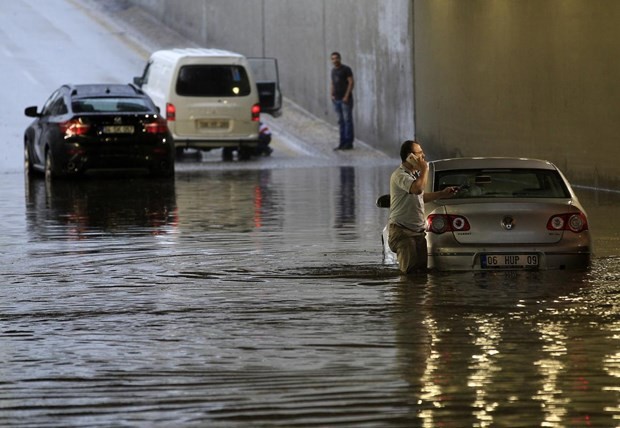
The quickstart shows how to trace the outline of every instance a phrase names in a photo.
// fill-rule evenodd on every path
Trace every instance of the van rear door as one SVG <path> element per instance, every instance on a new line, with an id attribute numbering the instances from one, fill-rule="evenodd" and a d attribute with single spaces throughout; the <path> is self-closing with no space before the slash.
<path id="1" fill-rule="evenodd" d="M 190 64 L 181 66 L 178 73 L 175 90 L 175 98 L 170 101 L 175 105 L 176 115 L 173 134 L 178 137 L 204 138 L 245 139 L 257 132 L 257 122 L 252 120 L 252 106 L 256 101 L 256 97 L 252 98 L 253 92 L 246 68 L 240 65 L 225 63 L 227 64 Z"/>
<path id="2" fill-rule="evenodd" d="M 269 114 L 274 117 L 280 116 L 282 107 L 282 96 L 279 83 L 279 75 L 277 59 L 269 57 L 251 57 L 246 59 L 248 59 L 256 84 L 259 96 L 259 100 L 261 108 L 261 112 Z"/>

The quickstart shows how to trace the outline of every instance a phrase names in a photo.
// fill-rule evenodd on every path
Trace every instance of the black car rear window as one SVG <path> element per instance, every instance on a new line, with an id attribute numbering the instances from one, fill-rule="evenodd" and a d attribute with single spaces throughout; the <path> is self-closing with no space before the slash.
<path id="1" fill-rule="evenodd" d="M 72 101 L 72 108 L 75 113 L 113 113 L 132 112 L 141 113 L 152 112 L 153 108 L 149 105 L 148 101 L 142 98 L 114 97 L 95 97 L 91 98 L 82 98 Z"/>
<path id="2" fill-rule="evenodd" d="M 570 198 L 570 193 L 558 171 L 538 169 L 521 169 L 475 169 L 440 171 L 435 172 L 434 190 L 438 191 L 449 186 L 460 186 L 460 190 L 456 194 L 454 198 Z"/>
<path id="3" fill-rule="evenodd" d="M 232 65 L 188 65 L 180 68 L 176 88 L 177 94 L 181 96 L 200 97 L 233 97 L 246 96 L 250 94 L 250 85 L 247 73 L 244 67 Z"/>

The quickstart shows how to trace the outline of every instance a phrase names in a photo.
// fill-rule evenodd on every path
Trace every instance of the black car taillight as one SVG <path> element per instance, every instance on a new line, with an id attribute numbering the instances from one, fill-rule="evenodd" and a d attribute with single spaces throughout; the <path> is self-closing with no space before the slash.
<path id="1" fill-rule="evenodd" d="M 427 219 L 427 231 L 439 234 L 451 231 L 454 232 L 470 231 L 470 225 L 465 217 L 457 215 L 435 214 L 430 214 Z"/>
<path id="2" fill-rule="evenodd" d="M 577 233 L 588 230 L 588 224 L 587 219 L 583 213 L 579 212 L 580 213 L 565 213 L 552 216 L 548 221 L 547 225 L 547 229 L 554 231 L 568 230 Z"/>
<path id="3" fill-rule="evenodd" d="M 260 117 L 260 110 L 261 112 L 260 105 L 258 104 L 256 104 L 252 106 L 251 113 L 252 117 L 252 121 L 259 121 Z"/>
<path id="4" fill-rule="evenodd" d="M 84 122 L 80 119 L 74 119 L 59 123 L 59 127 L 62 133 L 67 137 L 79 135 L 83 135 L 87 134 L 90 129 L 90 125 Z"/>
<path id="5" fill-rule="evenodd" d="M 144 126 L 144 130 L 146 133 L 153 134 L 164 134 L 168 132 L 167 122 L 163 118 L 159 118 L 155 121 L 150 123 L 145 123 Z"/>

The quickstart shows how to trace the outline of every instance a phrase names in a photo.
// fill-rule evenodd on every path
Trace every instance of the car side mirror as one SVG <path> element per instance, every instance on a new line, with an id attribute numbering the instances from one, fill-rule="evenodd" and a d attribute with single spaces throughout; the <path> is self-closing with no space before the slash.
<path id="1" fill-rule="evenodd" d="M 144 82 L 142 77 L 134 77 L 133 79 L 133 83 L 137 86 L 141 88 Z"/>
<path id="2" fill-rule="evenodd" d="M 29 106 L 31 107 L 27 107 L 24 112 L 26 116 L 31 117 L 39 117 L 40 115 L 37 111 L 37 107 L 35 106 Z"/>
<path id="3" fill-rule="evenodd" d="M 390 206 L 390 194 L 386 194 L 381 196 L 376 200 L 376 206 L 380 208 L 389 208 Z"/>

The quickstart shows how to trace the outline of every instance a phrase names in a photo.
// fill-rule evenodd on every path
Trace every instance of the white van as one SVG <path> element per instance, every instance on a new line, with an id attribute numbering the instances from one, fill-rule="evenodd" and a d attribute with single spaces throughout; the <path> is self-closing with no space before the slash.
<path id="1" fill-rule="evenodd" d="M 280 114 L 281 100 L 277 71 L 277 62 L 272 58 L 257 58 L 249 59 L 240 54 L 228 51 L 213 49 L 187 48 L 156 51 L 151 56 L 141 77 L 134 77 L 134 83 L 150 96 L 167 120 L 178 153 L 186 148 L 205 150 L 224 148 L 225 156 L 235 149 L 239 150 L 239 158 L 248 158 L 258 144 L 260 112 L 276 115 Z M 266 75 L 265 70 L 274 70 L 271 77 L 262 77 L 260 82 L 255 81 L 251 60 L 261 76 Z"/>

